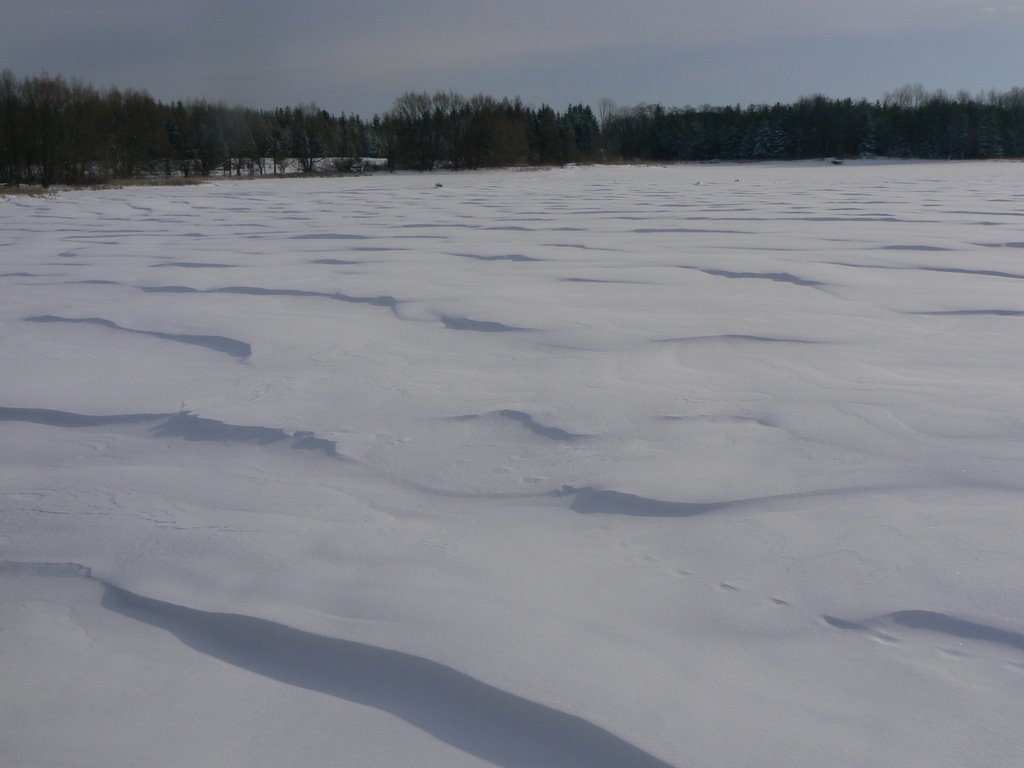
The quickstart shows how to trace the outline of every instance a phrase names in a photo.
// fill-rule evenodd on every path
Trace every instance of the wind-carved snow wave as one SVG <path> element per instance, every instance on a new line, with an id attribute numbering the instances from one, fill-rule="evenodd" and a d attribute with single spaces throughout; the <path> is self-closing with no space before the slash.
<path id="1" fill-rule="evenodd" d="M 1024 279 L 1024 274 L 1014 273 L 996 270 L 959 268 L 947 267 L 924 266 L 915 268 L 918 270 L 952 274 L 957 275 L 963 274 L 1012 279 Z"/>
<path id="2" fill-rule="evenodd" d="M 498 322 L 490 321 L 482 321 L 461 317 L 446 315 L 441 315 L 440 319 L 445 328 L 451 330 L 490 333 L 495 333 L 521 331 L 530 330 L 525 328 L 510 326 Z"/>
<path id="3" fill-rule="evenodd" d="M 816 344 L 821 343 L 811 340 L 794 338 L 772 337 L 744 334 L 718 334 L 714 335 L 708 335 L 655 339 L 659 343 L 691 343 L 714 342 L 748 342 L 794 344 Z"/>
<path id="4" fill-rule="evenodd" d="M 344 233 L 312 233 L 308 234 L 291 235 L 291 239 L 300 240 L 361 240 L 372 239 L 366 235 Z"/>
<path id="5" fill-rule="evenodd" d="M 884 630 L 892 631 L 894 627 L 927 631 L 959 639 L 974 640 L 1000 645 L 1018 650 L 1024 650 L 1024 634 L 987 624 L 977 622 L 940 612 L 925 610 L 903 610 L 859 621 L 848 620 L 826 614 L 821 618 L 830 626 L 839 629 L 870 633 L 888 639 L 892 636 L 884 634 Z"/>
<path id="6" fill-rule="evenodd" d="M 994 309 L 964 309 L 960 310 L 950 310 L 914 312 L 907 314 L 920 315 L 947 316 L 985 316 L 1008 317 L 1020 317 L 1024 316 L 1024 310 Z"/>
<path id="7" fill-rule="evenodd" d="M 282 429 L 258 426 L 234 425 L 211 419 L 203 418 L 186 411 L 182 411 L 163 421 L 152 429 L 153 434 L 162 437 L 179 437 L 187 441 L 254 443 L 258 445 L 268 445 L 278 443 L 290 443 L 292 448 L 318 451 L 330 456 L 337 456 L 336 443 L 325 439 L 315 437 L 314 433 L 305 431 L 290 433 Z"/>
<path id="8" fill-rule="evenodd" d="M 488 255 L 482 255 L 470 253 L 455 253 L 454 255 L 459 257 L 489 262 L 498 261 L 504 261 L 525 263 L 530 262 L 537 262 L 542 260 L 535 258 L 520 254 Z"/>
<path id="9" fill-rule="evenodd" d="M 275 289 L 245 286 L 232 286 L 202 290 L 186 286 L 171 285 L 173 286 L 141 286 L 142 291 L 152 293 L 220 293 L 257 296 L 283 296 L 313 298 L 324 298 L 346 303 L 363 304 L 388 308 L 396 313 L 399 302 L 394 297 L 385 295 L 365 297 L 353 296 L 340 293 L 333 293 L 295 289 Z"/>
<path id="10" fill-rule="evenodd" d="M 938 252 L 945 252 L 955 250 L 951 248 L 939 246 L 920 244 L 894 244 L 890 245 L 881 246 L 879 250 L 898 251 Z"/>
<path id="11" fill-rule="evenodd" d="M 617 491 L 584 487 L 563 486 L 560 490 L 554 491 L 554 496 L 573 496 L 569 509 L 584 514 L 608 514 L 639 517 L 686 518 L 736 508 L 744 508 L 769 503 L 774 503 L 829 496 L 848 496 L 854 494 L 896 490 L 896 487 L 882 486 L 859 488 L 836 488 L 705 502 L 694 502 L 662 500 Z"/>
<path id="12" fill-rule="evenodd" d="M 522 411 L 510 409 L 504 409 L 485 414 L 472 414 L 453 418 L 464 421 L 475 420 L 490 417 L 496 417 L 515 422 L 521 425 L 534 434 L 556 441 L 573 441 L 582 439 L 587 436 L 570 432 L 560 428 L 547 426 L 540 423 L 530 414 Z"/>
<path id="13" fill-rule="evenodd" d="M 42 323 L 77 323 L 92 324 L 128 333 L 144 335 L 164 340 L 202 347 L 227 354 L 240 359 L 248 358 L 252 353 L 251 344 L 225 336 L 213 335 L 179 334 L 129 328 L 106 319 L 97 317 L 81 318 L 70 318 L 53 315 L 41 315 L 24 318 L 29 322 Z"/>
<path id="14" fill-rule="evenodd" d="M 106 583 L 101 605 L 121 615 L 164 629 L 194 650 L 269 679 L 372 707 L 401 719 L 452 746 L 503 768 L 534 768 L 541 765 L 568 768 L 668 768 L 672 766 L 587 720 L 507 692 L 429 659 L 363 643 L 305 632 L 282 624 L 245 615 L 201 611 L 139 595 Z"/>
<path id="15" fill-rule="evenodd" d="M 262 446 L 283 443 L 294 449 L 316 451 L 333 458 L 342 458 L 334 441 L 316 437 L 313 432 L 305 431 L 288 432 L 278 428 L 228 424 L 221 421 L 201 417 L 185 410 L 174 413 L 150 413 L 99 415 L 89 415 L 57 410 L 34 408 L 0 407 L 0 421 L 13 421 L 65 428 L 79 428 L 154 423 L 149 432 L 156 437 L 176 437 L 189 441 L 233 443 L 252 443 Z"/>
<path id="16" fill-rule="evenodd" d="M 994 248 L 1009 248 L 1024 249 L 1024 241 L 1018 241 L 1016 242 L 1009 242 L 999 243 L 997 242 L 981 243 L 976 244 L 983 247 Z"/>
<path id="17" fill-rule="evenodd" d="M 158 421 L 172 417 L 175 414 L 161 413 L 147 413 L 100 415 L 89 415 L 49 409 L 35 408 L 0 407 L 0 421 L 11 421 L 65 428 L 79 428 L 142 423 Z"/>
<path id="18" fill-rule="evenodd" d="M 52 577 L 78 577 L 93 580 L 91 569 L 74 562 L 33 562 L 0 560 L 0 576 L 29 576 Z"/>
<path id="19" fill-rule="evenodd" d="M 697 271 L 712 276 L 734 279 L 760 279 L 775 282 L 779 282 L 808 287 L 817 287 L 824 284 L 819 281 L 802 278 L 787 272 L 740 272 L 718 269 L 689 266 L 680 266 L 681 269 Z"/>
<path id="20" fill-rule="evenodd" d="M 646 517 L 691 517 L 717 511 L 730 506 L 736 502 L 683 502 L 659 500 L 611 490 L 599 490 L 591 487 L 577 488 L 567 486 L 557 493 L 561 495 L 571 494 L 574 498 L 570 505 L 571 510 L 585 514 L 611 514 Z"/>
<path id="21" fill-rule="evenodd" d="M 846 262 L 826 262 L 829 264 L 857 269 L 902 271 L 911 272 L 919 271 L 952 274 L 957 275 L 968 275 L 1012 279 L 1024 279 L 1024 274 L 988 269 L 979 269 L 925 265 L 899 266 L 895 265 L 862 264 Z"/>
<path id="22" fill-rule="evenodd" d="M 137 594 L 96 577 L 88 567 L 73 562 L 28 562 L 0 561 L 0 578 L 70 578 L 91 581 L 104 587 L 100 605 L 113 613 L 167 631 L 192 650 L 268 679 L 361 704 L 393 715 L 449 745 L 502 768 L 535 768 L 541 766 L 572 768 L 668 768 L 672 766 L 585 719 L 492 686 L 455 669 L 426 658 L 359 642 L 306 632 L 279 623 L 247 615 L 203 611 Z"/>

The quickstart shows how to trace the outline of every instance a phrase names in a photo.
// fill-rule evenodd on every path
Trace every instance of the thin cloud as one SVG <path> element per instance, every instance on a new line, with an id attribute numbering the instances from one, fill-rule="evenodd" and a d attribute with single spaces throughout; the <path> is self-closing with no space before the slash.
<path id="1" fill-rule="evenodd" d="M 947 0 L 867 0 L 858 3 L 797 0 L 768 5 L 752 0 L 723 0 L 719 3 L 642 0 L 625 7 L 620 0 L 593 0 L 584 5 L 564 0 L 438 0 L 432 3 L 392 0 L 365 3 L 297 0 L 286 8 L 266 0 L 182 0 L 178 4 L 127 5 L 121 1 L 40 0 L 6 9 L 0 35 L 0 66 L 25 76 L 44 71 L 82 78 L 94 84 L 144 88 L 163 100 L 198 97 L 266 107 L 315 101 L 332 110 L 371 114 L 385 109 L 404 90 L 454 89 L 561 104 L 609 95 L 625 102 L 660 101 L 670 105 L 785 100 L 812 90 L 835 96 L 878 96 L 902 83 L 920 80 L 938 88 L 1005 88 L 1024 67 L 1019 38 L 1020 5 Z"/>

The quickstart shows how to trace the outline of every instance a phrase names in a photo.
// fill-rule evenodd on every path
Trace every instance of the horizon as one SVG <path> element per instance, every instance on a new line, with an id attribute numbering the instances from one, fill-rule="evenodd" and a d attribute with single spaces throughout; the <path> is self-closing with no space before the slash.
<path id="1" fill-rule="evenodd" d="M 952 100 L 960 100 L 960 95 L 966 93 L 973 101 L 982 102 L 991 94 L 1002 94 L 1024 88 L 1024 85 L 1012 85 L 1005 88 L 984 87 L 973 90 L 965 89 L 929 88 L 919 82 L 909 82 L 896 85 L 877 96 L 855 96 L 847 94 L 805 93 L 788 100 L 766 99 L 727 102 L 673 103 L 661 100 L 618 101 L 603 96 L 593 102 L 570 98 L 563 104 L 527 100 L 520 94 L 504 93 L 464 92 L 449 88 L 434 89 L 412 88 L 395 95 L 386 109 L 371 113 L 365 113 L 352 110 L 331 110 L 317 99 L 276 103 L 247 103 L 194 95 L 166 99 L 144 85 L 129 85 L 122 83 L 97 83 L 74 74 L 45 71 L 27 73 L 1 68 L 0 73 L 10 72 L 15 81 L 26 81 L 36 78 L 60 80 L 69 83 L 78 83 L 102 93 L 112 90 L 138 92 L 149 96 L 159 103 L 170 106 L 180 101 L 185 104 L 203 102 L 232 109 L 248 109 L 267 112 L 311 105 L 334 116 L 358 117 L 367 122 L 378 116 L 382 117 L 393 109 L 395 103 L 405 94 L 425 94 L 432 97 L 441 94 L 451 94 L 468 99 L 478 96 L 489 97 L 499 101 L 521 102 L 525 108 L 534 109 L 549 106 L 559 113 L 574 105 L 589 107 L 596 117 L 603 103 L 608 102 L 614 108 L 654 107 L 659 106 L 667 110 L 744 109 L 778 105 L 792 106 L 806 99 L 823 98 L 832 102 L 850 101 L 856 103 L 879 104 L 902 91 L 918 92 L 928 97 L 936 96 Z"/>
<path id="2" fill-rule="evenodd" d="M 594 108 L 606 97 L 620 105 L 715 106 L 792 103 L 806 96 L 875 101 L 906 84 L 921 83 L 928 91 L 1009 91 L 1024 66 L 1022 7 L 946 0 L 931 4 L 925 17 L 914 0 L 849 4 L 798 3 L 784 8 L 763 8 L 746 0 L 730 0 L 726 7 L 683 6 L 652 0 L 631 8 L 628 18 L 607 0 L 592 3 L 584 16 L 574 4 L 525 2 L 511 8 L 452 0 L 427 8 L 392 0 L 367 8 L 304 0 L 283 13 L 264 2 L 242 4 L 228 0 L 213 7 L 189 0 L 172 8 L 123 9 L 118 3 L 101 2 L 85 7 L 61 0 L 4 9 L 7 22 L 0 32 L 0 66 L 26 78 L 43 72 L 77 78 L 96 87 L 144 90 L 163 103 L 199 99 L 261 109 L 312 103 L 334 114 L 382 115 L 402 93 L 450 91 L 520 99 L 529 105 L 584 103 Z"/>

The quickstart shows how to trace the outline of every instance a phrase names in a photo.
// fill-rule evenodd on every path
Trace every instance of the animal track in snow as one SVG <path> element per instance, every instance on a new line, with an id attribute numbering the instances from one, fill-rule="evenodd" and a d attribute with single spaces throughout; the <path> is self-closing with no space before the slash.
<path id="1" fill-rule="evenodd" d="M 896 639 L 888 633 L 894 628 L 900 628 L 930 632 L 961 640 L 979 641 L 1024 651 L 1024 634 L 992 625 L 977 622 L 940 612 L 925 610 L 903 610 L 874 617 L 859 621 L 853 621 L 826 615 L 821 618 L 833 628 L 869 633 L 879 638 Z"/>

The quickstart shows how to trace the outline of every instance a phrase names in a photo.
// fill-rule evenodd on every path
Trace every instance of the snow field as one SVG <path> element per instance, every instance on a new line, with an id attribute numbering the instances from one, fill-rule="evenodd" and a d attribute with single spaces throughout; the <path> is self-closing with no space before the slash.
<path id="1" fill-rule="evenodd" d="M 0 200 L 0 670 L 0 764 L 118 765 L 587 766 L 1014 766 L 1024 750 L 1024 624 L 1022 488 L 1024 473 L 1024 236 L 1018 163 L 624 167 L 454 174 L 376 176 L 329 180 L 221 181 L 200 187 L 111 190 Z"/>

